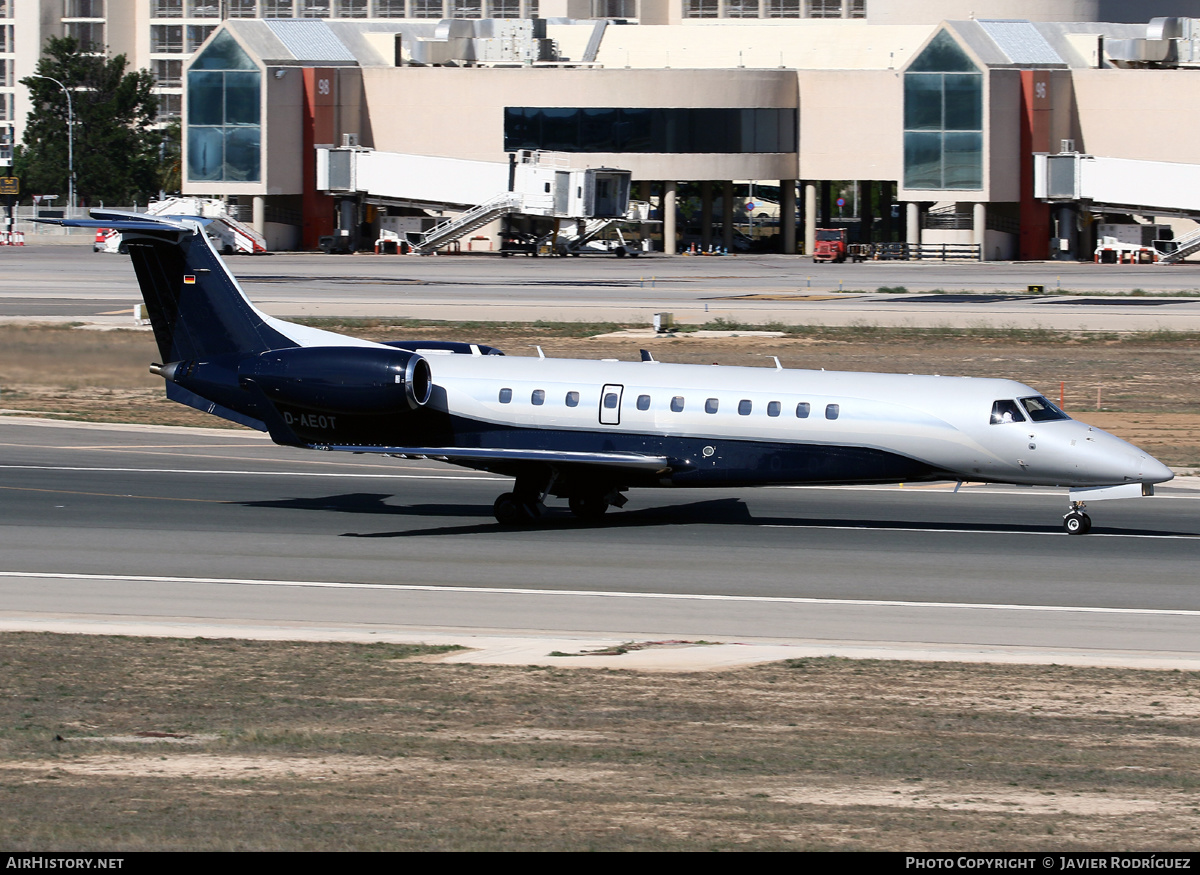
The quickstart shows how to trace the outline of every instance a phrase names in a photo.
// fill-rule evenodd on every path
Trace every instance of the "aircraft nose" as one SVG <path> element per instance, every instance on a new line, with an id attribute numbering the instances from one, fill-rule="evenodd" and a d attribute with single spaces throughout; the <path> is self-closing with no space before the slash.
<path id="1" fill-rule="evenodd" d="M 1138 447 L 1105 432 L 1094 430 L 1088 440 L 1095 449 L 1088 467 L 1093 478 L 1098 482 L 1117 484 L 1128 482 L 1138 482 L 1146 484 L 1160 483 L 1173 479 L 1173 472 L 1158 460 Z"/>
<path id="2" fill-rule="evenodd" d="M 1141 483 L 1161 483 L 1173 479 L 1174 474 L 1168 467 L 1153 457 L 1142 454 L 1141 459 Z"/>

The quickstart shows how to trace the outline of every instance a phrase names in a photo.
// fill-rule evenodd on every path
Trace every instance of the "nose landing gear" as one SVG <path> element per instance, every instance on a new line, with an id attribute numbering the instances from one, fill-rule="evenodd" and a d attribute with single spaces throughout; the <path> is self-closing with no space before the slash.
<path id="1" fill-rule="evenodd" d="M 1084 535 L 1090 531 L 1092 524 L 1090 516 L 1083 510 L 1084 506 L 1083 502 L 1071 501 L 1071 510 L 1063 517 L 1063 527 L 1067 534 L 1074 535 Z"/>

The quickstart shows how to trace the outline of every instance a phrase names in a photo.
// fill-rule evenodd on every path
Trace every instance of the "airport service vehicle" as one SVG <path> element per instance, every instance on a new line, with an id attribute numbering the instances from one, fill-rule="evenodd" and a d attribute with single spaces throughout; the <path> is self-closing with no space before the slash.
<path id="1" fill-rule="evenodd" d="M 1170 470 L 1139 448 L 1069 417 L 1033 388 L 1011 380 L 785 369 L 707 366 L 660 363 L 646 352 L 639 363 L 507 356 L 488 346 L 448 342 L 376 343 L 275 319 L 254 308 L 204 232 L 205 219 L 93 211 L 93 220 L 49 220 L 64 225 L 119 228 L 133 263 L 162 360 L 150 369 L 165 380 L 168 398 L 267 433 L 278 444 L 311 449 L 434 459 L 513 477 L 515 487 L 495 500 L 494 515 L 505 526 L 537 521 L 547 496 L 566 498 L 577 517 L 597 520 L 631 488 L 744 487 L 778 484 L 867 484 L 930 481 L 965 481 L 1069 487 L 1065 531 L 1084 535 L 1091 526 L 1084 501 L 1145 495 L 1173 476 Z"/>
<path id="2" fill-rule="evenodd" d="M 814 262 L 844 262 L 847 254 L 845 229 L 816 229 L 816 240 L 813 255 Z"/>

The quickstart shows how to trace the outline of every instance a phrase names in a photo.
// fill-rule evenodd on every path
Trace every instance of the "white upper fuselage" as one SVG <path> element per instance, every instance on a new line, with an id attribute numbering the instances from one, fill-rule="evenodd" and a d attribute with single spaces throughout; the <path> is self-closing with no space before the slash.
<path id="1" fill-rule="evenodd" d="M 866 447 L 904 456 L 970 480 L 1072 486 L 1162 482 L 1172 477 L 1170 470 L 1138 448 L 1103 431 L 1069 419 L 991 423 L 993 402 L 1040 396 L 1033 388 L 1010 380 L 954 377 L 500 356 L 428 355 L 436 390 L 431 404 L 456 416 L 517 428 L 634 434 L 714 440 Z M 616 406 L 604 407 L 604 396 L 617 395 Z"/>

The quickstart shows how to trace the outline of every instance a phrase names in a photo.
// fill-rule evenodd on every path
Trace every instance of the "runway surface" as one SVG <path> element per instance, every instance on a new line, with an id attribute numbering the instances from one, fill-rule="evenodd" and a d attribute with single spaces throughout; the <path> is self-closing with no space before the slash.
<path id="1" fill-rule="evenodd" d="M 1101 265 L 1070 263 L 1001 263 L 875 262 L 833 265 L 793 256 L 590 258 L 335 256 L 280 252 L 263 257 L 231 257 L 228 262 L 252 299 L 266 312 L 280 317 L 377 317 L 495 321 L 628 321 L 650 323 L 655 312 L 672 311 L 680 322 L 701 323 L 718 318 L 743 322 L 840 325 L 860 323 L 923 326 L 1039 326 L 1064 330 L 1200 330 L 1200 265 Z M 139 295 L 127 257 L 92 253 L 87 242 L 51 245 L 34 239 L 25 247 L 0 247 L 0 318 L 26 318 L 128 324 Z M 1104 297 L 1137 289 L 1152 294 L 1195 294 L 1196 299 L 1139 297 L 1116 303 Z M 1025 294 L 1030 285 L 1077 293 L 1072 296 L 1029 297 Z M 879 294 L 880 288 L 908 290 L 909 295 Z"/>
<path id="2" fill-rule="evenodd" d="M 531 530 L 502 530 L 491 518 L 491 503 L 509 481 L 438 464 L 289 450 L 250 432 L 91 426 L 5 419 L 0 422 L 0 614 L 4 627 L 44 628 L 56 616 L 98 624 L 138 621 L 163 624 L 189 634 L 228 624 L 422 634 L 611 639 L 682 638 L 784 644 L 837 653 L 849 647 L 1018 657 L 1200 667 L 1199 491 L 1169 486 L 1152 499 L 1096 503 L 1093 534 L 1070 538 L 1058 526 L 1067 502 L 1063 490 L 926 487 L 631 492 L 631 503 L 599 525 L 581 524 L 559 503 Z"/>

